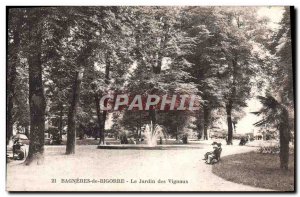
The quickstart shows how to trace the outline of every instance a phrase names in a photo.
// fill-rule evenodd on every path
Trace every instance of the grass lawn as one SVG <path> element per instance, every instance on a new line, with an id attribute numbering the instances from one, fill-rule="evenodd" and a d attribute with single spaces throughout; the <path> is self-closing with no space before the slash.
<path id="1" fill-rule="evenodd" d="M 288 172 L 284 172 L 279 169 L 279 155 L 261 154 L 254 152 L 248 152 L 250 153 L 232 155 L 223 157 L 220 163 L 214 165 L 212 169 L 213 173 L 229 181 L 257 187 L 271 189 L 281 191 L 294 191 L 294 155 L 290 155 L 289 168 Z"/>

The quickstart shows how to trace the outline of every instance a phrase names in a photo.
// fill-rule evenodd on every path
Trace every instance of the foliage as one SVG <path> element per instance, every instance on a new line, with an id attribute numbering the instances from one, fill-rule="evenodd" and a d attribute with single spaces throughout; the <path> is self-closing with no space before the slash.
<path id="1" fill-rule="evenodd" d="M 278 146 L 261 146 L 258 150 L 259 153 L 264 154 L 279 154 L 280 152 L 280 147 Z"/>
<path id="2" fill-rule="evenodd" d="M 228 127 L 228 136 L 233 137 L 232 130 L 240 119 L 245 116 L 244 109 L 247 105 L 247 100 L 253 96 L 254 92 L 261 92 L 267 89 L 270 94 L 259 98 L 264 106 L 263 110 L 255 114 L 264 117 L 256 125 L 272 124 L 277 128 L 287 127 L 293 131 L 294 127 L 293 74 L 291 48 L 290 10 L 286 8 L 278 30 L 270 29 L 267 20 L 258 16 L 258 8 L 254 7 L 132 7 L 126 6 L 116 7 L 112 6 L 100 7 L 89 6 L 83 7 L 69 7 L 10 8 L 8 28 L 8 81 L 12 81 L 7 93 L 12 116 L 11 124 L 16 124 L 23 127 L 29 127 L 29 60 L 33 54 L 41 54 L 36 63 L 42 70 L 43 85 L 47 103 L 46 116 L 50 123 L 59 123 L 60 129 L 65 126 L 70 106 L 75 75 L 80 70 L 84 70 L 76 115 L 76 128 L 97 138 L 100 132 L 104 132 L 108 119 L 113 116 L 113 132 L 116 137 L 123 130 L 129 130 L 135 135 L 140 135 L 142 125 L 149 124 L 155 114 L 156 123 L 163 126 L 172 137 L 178 137 L 185 134 L 187 129 L 197 128 L 199 135 L 206 136 L 208 131 L 215 127 L 219 121 L 227 119 Z M 181 94 L 196 95 L 201 108 L 197 111 L 160 111 L 156 109 L 150 112 L 125 110 L 117 113 L 99 110 L 97 100 L 106 93 L 128 93 L 129 97 L 139 94 L 177 95 Z M 29 17 L 31 13 L 35 13 L 33 17 Z M 35 27 L 30 29 L 35 22 Z"/>
<path id="3" fill-rule="evenodd" d="M 278 102 L 275 98 L 268 94 L 267 93 L 266 97 L 259 96 L 258 98 L 262 104 L 262 108 L 257 112 L 251 112 L 262 117 L 262 120 L 258 121 L 253 125 L 260 126 L 271 125 L 277 129 L 279 133 L 280 143 L 280 160 L 281 168 L 285 170 L 288 170 L 289 153 L 290 129 L 288 111 L 285 106 Z"/>
<path id="4" fill-rule="evenodd" d="M 262 117 L 262 119 L 254 124 L 256 126 L 263 126 L 266 124 L 272 124 L 275 128 L 279 128 L 283 123 L 285 127 L 288 127 L 288 122 L 285 122 L 286 116 L 285 118 L 286 113 L 286 109 L 273 97 L 270 95 L 266 95 L 266 97 L 260 96 L 257 97 L 260 101 L 262 105 L 262 107 L 259 111 L 255 112 L 251 112 L 254 114 Z"/>

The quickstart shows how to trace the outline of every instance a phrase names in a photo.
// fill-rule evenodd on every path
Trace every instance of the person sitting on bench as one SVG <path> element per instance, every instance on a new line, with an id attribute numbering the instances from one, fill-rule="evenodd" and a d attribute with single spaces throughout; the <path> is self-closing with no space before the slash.
<path id="1" fill-rule="evenodd" d="M 207 160 L 209 155 L 213 154 L 214 150 L 213 148 L 213 151 L 212 151 L 205 153 L 204 158 L 203 160 Z M 212 146 L 217 145 L 220 149 L 221 147 L 221 143 L 214 142 L 211 144 Z"/>
<path id="2" fill-rule="evenodd" d="M 221 143 L 217 143 L 213 145 L 213 148 L 214 150 L 208 154 L 207 154 L 206 158 L 207 156 L 206 163 L 208 164 L 212 164 L 217 163 L 220 159 L 221 151 L 222 153 Z"/>

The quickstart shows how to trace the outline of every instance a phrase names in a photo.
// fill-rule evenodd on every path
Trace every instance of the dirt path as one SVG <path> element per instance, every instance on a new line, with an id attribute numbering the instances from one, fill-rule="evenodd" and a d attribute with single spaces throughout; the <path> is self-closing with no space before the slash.
<path id="1" fill-rule="evenodd" d="M 76 156 L 68 156 L 64 155 L 64 147 L 46 147 L 46 153 L 45 164 L 42 166 L 24 166 L 14 162 L 9 163 L 7 167 L 7 190 L 12 191 L 18 191 L 22 190 L 29 191 L 35 190 L 40 191 L 116 191 L 181 191 L 265 191 L 267 190 L 229 182 L 213 174 L 211 165 L 207 165 L 203 162 L 202 157 L 211 147 L 207 145 L 198 145 L 204 147 L 200 149 L 142 150 L 104 150 L 98 149 L 94 146 L 77 146 Z M 100 179 L 124 179 L 124 183 L 62 183 L 62 179 L 77 179 L 75 178 L 95 180 L 100 181 Z M 248 147 L 224 146 L 222 156 L 250 151 L 255 148 Z M 56 183 L 51 183 L 51 179 L 56 179 Z M 139 183 L 141 179 L 149 183 Z M 137 181 L 137 183 L 132 182 Z"/>

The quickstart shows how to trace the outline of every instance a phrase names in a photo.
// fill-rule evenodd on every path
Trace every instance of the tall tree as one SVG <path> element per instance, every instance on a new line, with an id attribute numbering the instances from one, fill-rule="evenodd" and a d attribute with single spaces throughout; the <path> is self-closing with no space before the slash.
<path id="1" fill-rule="evenodd" d="M 93 19 L 93 8 L 87 7 L 88 8 L 78 7 L 71 7 L 71 9 L 67 13 L 68 13 L 67 17 L 70 18 L 70 23 L 68 27 L 69 32 L 68 36 L 65 41 L 64 46 L 64 56 L 67 60 L 69 65 L 73 68 L 73 73 L 71 70 L 70 75 L 73 79 L 71 91 L 70 96 L 70 103 L 68 111 L 67 133 L 67 137 L 66 154 L 75 154 L 76 136 L 76 131 L 77 109 L 80 102 L 81 84 L 85 70 L 90 64 L 90 58 L 92 53 L 93 47 L 92 43 L 90 42 L 92 38 L 92 34 L 96 32 L 91 30 L 92 23 Z"/>
<path id="2" fill-rule="evenodd" d="M 41 57 L 42 35 L 42 31 L 43 21 L 41 20 L 43 17 L 43 10 L 39 8 L 27 8 L 28 14 L 27 19 L 28 23 L 27 24 L 30 31 L 28 34 L 28 47 L 29 51 L 27 51 L 28 55 L 29 73 L 29 92 L 30 114 L 30 139 L 28 156 L 25 162 L 28 165 L 32 163 L 33 161 L 37 161 L 37 164 L 41 164 L 43 162 L 44 146 L 45 119 L 45 107 L 46 107 L 42 77 L 42 62 Z"/>
<path id="3" fill-rule="evenodd" d="M 279 130 L 280 146 L 280 168 L 284 170 L 288 170 L 289 154 L 290 131 L 288 111 L 285 106 L 279 103 L 275 98 L 268 94 L 265 97 L 259 96 L 258 97 L 262 105 L 262 108 L 257 112 L 253 112 L 253 113 L 262 117 L 260 121 L 255 123 L 254 125 L 259 126 L 265 126 L 270 124 Z"/>
<path id="4" fill-rule="evenodd" d="M 9 22 L 7 23 L 9 24 L 8 29 L 8 38 L 9 36 L 8 45 L 8 53 L 7 58 L 8 56 L 7 73 L 7 107 L 6 105 L 7 113 L 7 125 L 6 142 L 7 144 L 13 133 L 13 123 L 14 125 L 13 113 L 16 84 L 17 71 L 17 67 L 20 65 L 21 59 L 20 61 L 21 45 L 21 35 L 23 23 L 23 11 L 20 9 L 16 8 L 14 9 L 9 9 L 8 17 Z"/>
<path id="5" fill-rule="evenodd" d="M 72 65 L 74 71 L 69 75 L 75 77 L 72 83 L 72 87 L 70 97 L 70 103 L 68 111 L 67 133 L 67 137 L 66 154 L 75 154 L 76 136 L 76 128 L 77 112 L 80 98 L 81 88 L 80 88 L 84 73 L 86 68 L 91 64 L 89 59 L 91 55 L 93 47 L 90 43 L 90 34 L 92 33 L 88 27 L 89 27 L 88 23 L 91 16 L 88 11 L 86 12 L 81 8 L 73 8 L 76 14 L 68 17 L 74 17 L 73 20 L 76 21 L 74 25 L 70 27 L 71 32 L 70 38 L 70 42 L 69 40 L 70 45 L 65 48 L 68 58 L 71 63 L 75 63 L 75 65 Z M 83 14 L 86 18 L 82 19 Z"/>
<path id="6" fill-rule="evenodd" d="M 262 104 L 262 108 L 257 112 L 253 113 L 261 116 L 262 120 L 254 124 L 257 126 L 262 126 L 269 125 L 274 127 L 278 131 L 280 140 L 280 168 L 284 170 L 288 170 L 289 154 L 289 143 L 291 139 L 291 131 L 294 131 L 294 105 L 293 74 L 292 57 L 291 22 L 291 14 L 292 8 L 285 7 L 282 20 L 281 20 L 279 29 L 274 36 L 273 44 L 269 46 L 274 55 L 272 63 L 269 67 L 264 70 L 267 75 L 268 75 L 269 83 L 268 91 L 265 96 L 259 96 L 258 98 Z"/>
<path id="7" fill-rule="evenodd" d="M 105 126 L 108 114 L 107 110 L 101 110 L 100 105 L 100 100 L 103 95 L 108 94 L 111 90 L 117 91 L 121 85 L 123 86 L 125 70 L 128 69 L 130 62 L 129 58 L 130 38 L 127 31 L 128 29 L 126 22 L 127 18 L 127 7 L 104 7 L 93 10 L 94 13 L 92 22 L 93 26 L 89 27 L 94 34 L 91 38 L 90 44 L 92 44 L 94 48 L 92 59 L 94 65 L 89 67 L 89 72 L 85 83 L 90 85 L 87 93 L 93 96 L 95 105 L 100 139 L 98 144 L 105 144 Z M 106 99 L 104 102 L 105 107 L 108 103 Z"/>
<path id="8" fill-rule="evenodd" d="M 215 8 L 216 20 L 217 27 L 215 35 L 216 43 L 211 46 L 221 59 L 214 62 L 215 64 L 219 65 L 218 70 L 218 76 L 221 80 L 219 84 L 221 86 L 222 94 L 222 98 L 226 112 L 228 129 L 228 135 L 227 144 L 232 144 L 233 130 L 232 113 L 233 109 L 238 109 L 241 107 L 246 107 L 246 101 L 251 95 L 252 88 L 256 83 L 254 79 L 256 74 L 263 63 L 262 61 L 264 57 L 259 56 L 257 51 L 251 49 L 260 48 L 267 53 L 267 49 L 261 46 L 259 37 L 260 38 L 266 35 L 264 34 L 255 34 L 260 30 L 265 27 L 264 21 L 262 21 L 258 18 L 256 8 Z"/>
<path id="9" fill-rule="evenodd" d="M 140 94 L 142 91 L 144 96 L 151 94 L 162 95 L 167 94 L 171 95 L 176 94 L 193 94 L 197 91 L 193 83 L 186 82 L 186 79 L 190 78 L 189 74 L 185 69 L 190 66 L 189 62 L 185 60 L 185 54 L 189 52 L 192 41 L 181 29 L 181 18 L 183 14 L 182 10 L 177 7 L 170 7 L 166 8 L 162 7 L 143 7 L 133 9 L 132 24 L 134 43 L 135 45 L 132 51 L 134 62 L 134 68 L 132 72 L 132 75 L 128 81 L 128 89 L 131 94 Z M 154 107 L 149 109 L 149 123 L 152 122 L 153 128 L 159 119 L 156 107 Z M 146 20 L 139 20 L 139 18 L 143 18 Z"/>
<path id="10" fill-rule="evenodd" d="M 76 71 L 76 72 L 74 81 L 72 89 L 72 98 L 71 103 L 69 108 L 68 117 L 68 124 L 67 137 L 66 154 L 75 154 L 76 134 L 76 119 L 75 121 L 77 108 L 79 102 L 80 88 L 81 83 L 84 69 L 80 69 L 82 70 Z"/>

